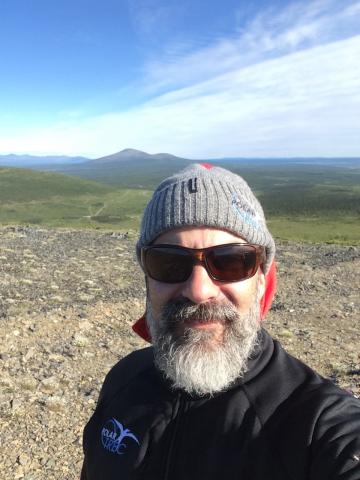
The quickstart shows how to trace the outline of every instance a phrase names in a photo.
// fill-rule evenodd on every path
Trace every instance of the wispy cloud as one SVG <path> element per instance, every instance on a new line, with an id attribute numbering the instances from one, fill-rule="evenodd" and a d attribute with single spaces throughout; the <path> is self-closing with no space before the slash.
<path id="1" fill-rule="evenodd" d="M 170 0 L 165 1 L 153 0 L 127 0 L 127 4 L 130 18 L 133 28 L 141 41 L 148 43 L 154 41 L 158 41 L 167 31 L 171 31 L 174 22 L 177 18 L 182 13 L 183 9 L 181 2 Z"/>
<path id="2" fill-rule="evenodd" d="M 236 70 L 270 59 L 288 55 L 300 49 L 304 49 L 348 38 L 359 32 L 360 28 L 360 2 L 325 0 L 316 0 L 308 2 L 294 2 L 281 9 L 270 7 L 258 14 L 246 24 L 239 25 L 237 33 L 230 37 L 218 39 L 216 43 L 194 51 L 181 57 L 172 55 L 172 49 L 165 50 L 161 58 L 147 62 L 145 66 L 144 84 L 154 92 L 166 89 L 178 88 L 208 79 L 225 72 Z"/>
<path id="3" fill-rule="evenodd" d="M 323 0 L 290 4 L 287 8 L 279 11 L 269 10 L 254 18 L 240 29 L 236 38 L 223 39 L 214 45 L 199 49 L 189 55 L 171 54 L 168 60 L 147 65 L 147 82 L 151 82 L 155 91 L 166 91 L 134 109 L 83 119 L 72 119 L 44 129 L 33 129 L 14 136 L 0 137 L 0 151 L 7 152 L 87 154 L 93 157 L 111 153 L 127 147 L 139 148 L 153 153 L 163 151 L 194 158 L 208 158 L 222 156 L 349 156 L 360 155 L 360 34 L 356 34 L 360 18 L 360 2 Z"/>

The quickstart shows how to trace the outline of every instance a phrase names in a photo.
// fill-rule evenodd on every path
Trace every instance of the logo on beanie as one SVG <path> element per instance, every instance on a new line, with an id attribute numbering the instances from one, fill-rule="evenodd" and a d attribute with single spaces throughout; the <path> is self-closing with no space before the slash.
<path id="1" fill-rule="evenodd" d="M 232 199 L 232 205 L 234 210 L 236 214 L 240 216 L 244 222 L 252 226 L 257 229 L 262 228 L 260 224 L 257 219 L 257 215 L 253 208 L 251 208 L 248 204 L 243 201 L 235 194 L 233 194 Z"/>
<path id="2" fill-rule="evenodd" d="M 123 449 L 124 450 L 128 445 L 123 441 L 128 438 L 134 441 L 139 445 L 140 444 L 137 438 L 130 430 L 125 428 L 121 423 L 114 418 L 108 420 L 104 426 L 101 431 L 101 441 L 104 448 L 111 453 L 115 453 L 120 455 L 124 453 Z"/>
<path id="3" fill-rule="evenodd" d="M 188 180 L 188 187 L 189 193 L 196 193 L 198 190 L 197 182 L 197 178 L 196 177 Z"/>

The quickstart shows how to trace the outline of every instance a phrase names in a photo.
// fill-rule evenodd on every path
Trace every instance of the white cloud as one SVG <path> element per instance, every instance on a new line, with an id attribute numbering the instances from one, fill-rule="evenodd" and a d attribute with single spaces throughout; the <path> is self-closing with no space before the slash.
<path id="1" fill-rule="evenodd" d="M 139 148 L 152 153 L 164 151 L 190 158 L 207 158 L 225 156 L 360 156 L 360 35 L 346 36 L 342 30 L 343 17 L 351 17 L 352 21 L 360 15 L 359 4 L 346 2 L 346 9 L 330 9 L 334 1 L 311 2 L 311 9 L 306 11 L 306 21 L 298 21 L 299 11 L 305 12 L 303 4 L 294 4 L 276 17 L 271 17 L 271 28 L 264 33 L 264 15 L 241 36 L 249 48 L 243 57 L 239 56 L 237 41 L 224 41 L 162 67 L 170 83 L 184 70 L 180 83 L 187 86 L 172 89 L 135 109 L 83 119 L 74 118 L 47 128 L 28 130 L 13 136 L 0 136 L 0 152 L 82 154 L 94 157 L 112 153 L 127 147 Z M 335 16 L 339 20 L 336 27 L 340 31 L 333 42 L 329 41 L 331 28 L 335 28 Z M 295 47 L 310 39 L 315 43 L 297 51 Z M 265 50 L 282 54 L 262 56 Z M 339 40 L 337 36 L 348 37 Z"/>
<path id="2" fill-rule="evenodd" d="M 149 62 L 145 65 L 144 80 L 145 88 L 153 92 L 182 87 L 211 78 L 224 72 L 242 68 L 253 64 L 262 62 L 270 58 L 275 58 L 289 54 L 299 49 L 312 48 L 318 45 L 332 42 L 347 38 L 359 32 L 360 16 L 359 2 L 344 0 L 340 2 L 333 0 L 315 0 L 308 2 L 293 2 L 280 10 L 270 6 L 257 15 L 247 24 L 239 29 L 238 33 L 230 38 L 219 39 L 216 43 L 194 51 L 181 57 L 172 55 L 172 50 L 166 51 L 161 58 Z"/>
<path id="3" fill-rule="evenodd" d="M 360 2 L 357 2 L 350 5 L 346 8 L 345 9 L 343 13 L 344 17 L 351 17 L 355 16 L 356 18 L 360 13 Z"/>

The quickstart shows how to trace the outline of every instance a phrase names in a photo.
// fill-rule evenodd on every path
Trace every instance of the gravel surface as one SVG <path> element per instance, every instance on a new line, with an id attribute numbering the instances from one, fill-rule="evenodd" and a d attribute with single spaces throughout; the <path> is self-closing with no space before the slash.
<path id="1" fill-rule="evenodd" d="M 82 430 L 94 408 L 104 375 L 117 360 L 129 352 L 146 344 L 132 333 L 130 326 L 143 312 L 145 291 L 143 277 L 134 257 L 134 238 L 114 232 L 49 230 L 26 227 L 5 227 L 0 229 L 0 320 L 1 330 L 0 353 L 0 413 L 1 427 L 0 478 L 32 480 L 78 479 L 82 461 Z M 265 323 L 266 327 L 288 350 L 325 376 L 356 395 L 360 394 L 359 314 L 360 248 L 278 242 L 277 260 L 279 277 L 278 294 Z"/>

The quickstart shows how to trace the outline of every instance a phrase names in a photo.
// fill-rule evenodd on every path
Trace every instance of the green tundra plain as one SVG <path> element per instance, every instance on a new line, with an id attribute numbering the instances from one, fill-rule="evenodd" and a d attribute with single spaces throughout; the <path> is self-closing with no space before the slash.
<path id="1" fill-rule="evenodd" d="M 117 182 L 112 177 L 111 182 L 93 181 L 61 174 L 14 168 L 0 167 L 0 225 L 34 225 L 48 227 L 99 229 L 136 232 L 139 227 L 142 212 L 152 193 L 153 188 L 163 177 L 163 170 L 158 175 L 153 171 L 148 177 L 142 168 L 137 176 L 133 171 L 129 177 L 119 174 Z M 264 208 L 269 227 L 275 237 L 287 240 L 334 243 L 353 245 L 360 245 L 360 168 L 354 168 L 312 165 L 259 165 L 228 163 L 226 167 L 241 174 L 254 190 Z"/>

